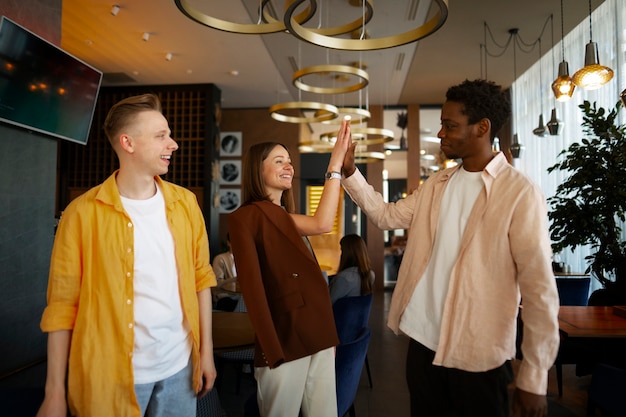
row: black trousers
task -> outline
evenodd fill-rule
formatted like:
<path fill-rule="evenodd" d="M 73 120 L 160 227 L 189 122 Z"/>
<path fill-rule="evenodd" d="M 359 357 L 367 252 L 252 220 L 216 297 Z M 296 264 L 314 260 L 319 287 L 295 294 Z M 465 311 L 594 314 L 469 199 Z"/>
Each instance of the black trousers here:
<path fill-rule="evenodd" d="M 435 353 L 411 338 L 409 344 L 406 366 L 406 375 L 410 396 L 412 417 L 478 417 L 507 417 L 510 413 L 509 409 L 508 386 L 513 380 L 513 373 L 510 361 L 506 362 L 498 368 L 484 372 L 470 372 L 432 365 Z"/>

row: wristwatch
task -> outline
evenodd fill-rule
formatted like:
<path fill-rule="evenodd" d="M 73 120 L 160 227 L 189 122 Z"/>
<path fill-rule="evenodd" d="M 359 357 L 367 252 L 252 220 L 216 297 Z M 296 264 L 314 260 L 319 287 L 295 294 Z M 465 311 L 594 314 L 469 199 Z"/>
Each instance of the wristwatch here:
<path fill-rule="evenodd" d="M 339 179 L 339 181 L 342 177 L 341 173 L 336 171 L 330 171 L 325 174 L 325 178 L 326 180 L 335 179 Z"/>

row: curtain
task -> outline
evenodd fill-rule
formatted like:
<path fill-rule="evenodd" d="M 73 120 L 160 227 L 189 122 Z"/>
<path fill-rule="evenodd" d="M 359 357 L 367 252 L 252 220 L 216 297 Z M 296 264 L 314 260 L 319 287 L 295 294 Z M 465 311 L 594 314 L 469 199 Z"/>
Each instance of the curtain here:
<path fill-rule="evenodd" d="M 624 32 L 626 25 L 626 8 L 617 6 L 625 0 L 607 0 L 592 13 L 593 41 L 597 43 L 600 63 L 613 69 L 615 75 L 610 82 L 597 90 L 585 91 L 577 87 L 571 100 L 557 103 L 551 90 L 551 84 L 558 74 L 558 65 L 563 59 L 569 62 L 570 76 L 583 66 L 585 46 L 589 41 L 589 16 L 564 37 L 565 56 L 561 58 L 561 44 L 554 45 L 554 50 L 549 50 L 536 64 L 516 79 L 512 86 L 513 133 L 517 133 L 520 142 L 525 148 L 520 158 L 513 161 L 515 166 L 530 177 L 540 187 L 547 198 L 554 195 L 557 187 L 566 177 L 562 172 L 554 172 L 548 175 L 547 169 L 559 160 L 558 154 L 569 145 L 582 139 L 582 111 L 578 106 L 585 101 L 596 102 L 598 107 L 613 108 L 619 98 L 619 94 L 626 86 L 626 36 Z M 573 272 L 584 272 L 588 266 L 584 258 L 591 253 L 588 247 L 580 247 L 573 251 L 566 249 L 555 257 L 570 265 Z M 560 134 L 556 136 L 546 135 L 542 137 L 535 136 L 532 132 L 539 124 L 539 115 L 543 113 L 544 123 L 549 121 L 553 107 L 557 109 L 557 116 L 563 123 Z M 626 109 L 620 112 L 619 123 L 624 124 Z M 592 280 L 592 291 L 600 286 L 598 280 Z M 622 238 L 626 238 L 626 231 L 622 231 Z"/>

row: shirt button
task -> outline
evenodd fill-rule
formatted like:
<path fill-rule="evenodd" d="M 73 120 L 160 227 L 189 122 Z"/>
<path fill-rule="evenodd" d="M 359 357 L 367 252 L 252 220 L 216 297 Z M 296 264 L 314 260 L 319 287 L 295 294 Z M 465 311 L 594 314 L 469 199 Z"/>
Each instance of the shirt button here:
<path fill-rule="evenodd" d="M 133 327 L 133 323 L 129 323 L 128 326 L 129 329 L 132 329 Z"/>
<path fill-rule="evenodd" d="M 297 273 L 292 273 L 292 277 L 294 278 L 298 278 L 299 276 L 299 274 Z"/>
<path fill-rule="evenodd" d="M 127 226 L 130 228 L 134 225 L 130 222 L 128 222 Z"/>
<path fill-rule="evenodd" d="M 129 306 L 132 302 L 132 300 L 130 299 L 129 300 L 128 298 L 127 303 Z"/>
<path fill-rule="evenodd" d="M 131 248 L 127 248 L 127 253 L 131 253 L 132 249 Z"/>
<path fill-rule="evenodd" d="M 127 272 L 126 275 L 129 279 L 131 276 L 131 272 Z"/>

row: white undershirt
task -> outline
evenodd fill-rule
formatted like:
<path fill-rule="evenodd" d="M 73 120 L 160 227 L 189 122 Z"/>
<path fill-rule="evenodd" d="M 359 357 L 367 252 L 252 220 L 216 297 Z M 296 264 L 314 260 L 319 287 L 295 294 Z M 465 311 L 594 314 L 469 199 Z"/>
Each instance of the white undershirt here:
<path fill-rule="evenodd" d="M 434 241 L 432 254 L 427 267 L 421 279 L 418 283 L 406 308 L 401 318 L 400 329 L 410 337 L 432 350 L 436 351 L 438 345 L 444 304 L 448 289 L 451 272 L 459 253 L 461 240 L 469 217 L 475 202 L 484 185 L 480 172 L 468 172 L 461 167 L 454 174 L 448 182 L 442 198 L 441 209 Z"/>
<path fill-rule="evenodd" d="M 134 200 L 122 197 L 123 206 L 133 222 L 134 230 L 134 312 L 135 322 L 134 335 L 135 339 L 133 361 L 135 384 L 149 383 L 159 381 L 175 374 L 187 365 L 191 351 L 191 339 L 189 330 L 183 316 L 179 293 L 178 278 L 173 240 L 166 217 L 164 198 L 158 186 L 156 194 L 148 200 Z"/>

